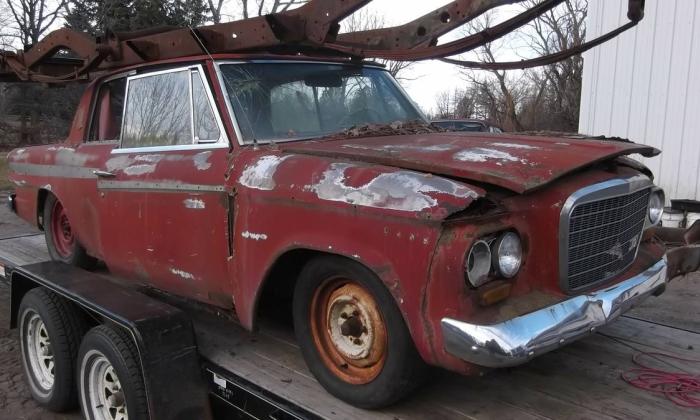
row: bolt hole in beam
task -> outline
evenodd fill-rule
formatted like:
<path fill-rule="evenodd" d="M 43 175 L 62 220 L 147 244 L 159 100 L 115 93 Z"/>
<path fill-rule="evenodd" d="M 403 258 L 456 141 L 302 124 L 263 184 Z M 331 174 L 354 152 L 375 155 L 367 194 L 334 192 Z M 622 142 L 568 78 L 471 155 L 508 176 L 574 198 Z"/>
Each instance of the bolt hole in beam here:
<path fill-rule="evenodd" d="M 425 36 L 427 32 L 426 28 L 422 26 L 419 26 L 417 30 L 417 35 L 420 36 Z"/>
<path fill-rule="evenodd" d="M 445 11 L 441 13 L 440 17 L 440 21 L 444 23 L 448 23 L 451 21 L 451 17 L 449 13 L 446 11 Z"/>

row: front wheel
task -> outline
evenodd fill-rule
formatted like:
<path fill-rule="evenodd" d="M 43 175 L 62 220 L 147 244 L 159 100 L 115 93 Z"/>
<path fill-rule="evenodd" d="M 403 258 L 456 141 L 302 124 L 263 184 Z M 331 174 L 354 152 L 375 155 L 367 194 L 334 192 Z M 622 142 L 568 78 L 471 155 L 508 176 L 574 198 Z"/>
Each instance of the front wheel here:
<path fill-rule="evenodd" d="M 405 396 L 422 382 L 426 367 L 416 350 L 403 318 L 390 293 L 373 273 L 358 263 L 338 257 L 329 257 L 316 258 L 309 262 L 302 272 L 295 288 L 293 313 L 295 329 L 302 352 L 309 368 L 323 386 L 333 395 L 353 405 L 364 408 L 379 408 L 393 403 Z"/>
<path fill-rule="evenodd" d="M 78 373 L 80 404 L 84 418 L 88 420 L 139 420 L 148 418 L 148 412 L 144 384 L 137 351 L 130 337 L 122 331 L 102 325 L 93 328 L 86 334 L 80 347 L 78 358 Z"/>

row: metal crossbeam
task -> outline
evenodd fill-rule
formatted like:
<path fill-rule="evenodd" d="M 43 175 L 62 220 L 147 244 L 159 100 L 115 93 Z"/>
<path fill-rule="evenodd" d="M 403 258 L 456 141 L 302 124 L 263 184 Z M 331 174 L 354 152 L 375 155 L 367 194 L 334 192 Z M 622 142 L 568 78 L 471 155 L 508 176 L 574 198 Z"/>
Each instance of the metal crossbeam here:
<path fill-rule="evenodd" d="M 339 56 L 354 59 L 387 59 L 401 61 L 440 59 L 467 67 L 497 69 L 521 68 L 559 61 L 598 45 L 633 27 L 643 18 L 644 0 L 629 0 L 628 18 L 630 22 L 602 36 L 579 46 L 547 56 L 519 62 L 499 63 L 485 63 L 452 59 L 448 57 L 469 51 L 501 37 L 523 26 L 562 3 L 565 0 L 544 0 L 510 19 L 477 33 L 438 46 L 438 38 L 494 8 L 509 4 L 521 3 L 526 0 L 456 0 L 408 23 L 393 27 L 339 34 L 340 22 L 355 11 L 371 2 L 371 0 L 310 0 L 303 6 L 293 10 L 231 22 L 193 28 L 158 28 L 126 33 L 109 32 L 102 37 L 94 38 L 86 34 L 67 29 L 57 29 L 25 52 L 0 51 L 0 81 L 30 81 L 52 83 L 87 80 L 103 72 L 148 62 L 207 54 L 230 53 L 254 53 L 303 54 L 317 56 Z M 70 51 L 71 55 L 59 54 L 64 51 Z"/>

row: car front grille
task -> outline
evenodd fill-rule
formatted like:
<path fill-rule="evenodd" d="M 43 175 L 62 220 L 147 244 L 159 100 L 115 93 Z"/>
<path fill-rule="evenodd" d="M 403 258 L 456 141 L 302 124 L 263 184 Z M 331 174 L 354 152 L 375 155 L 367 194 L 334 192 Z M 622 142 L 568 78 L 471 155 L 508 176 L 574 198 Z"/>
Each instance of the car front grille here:
<path fill-rule="evenodd" d="M 564 265 L 562 272 L 564 277 L 562 285 L 570 292 L 585 288 L 605 281 L 620 273 L 632 264 L 635 258 L 647 217 L 650 187 L 636 191 L 594 200 L 575 205 L 568 216 L 568 223 L 562 225 L 569 230 L 562 237 L 567 256 L 563 261 Z"/>

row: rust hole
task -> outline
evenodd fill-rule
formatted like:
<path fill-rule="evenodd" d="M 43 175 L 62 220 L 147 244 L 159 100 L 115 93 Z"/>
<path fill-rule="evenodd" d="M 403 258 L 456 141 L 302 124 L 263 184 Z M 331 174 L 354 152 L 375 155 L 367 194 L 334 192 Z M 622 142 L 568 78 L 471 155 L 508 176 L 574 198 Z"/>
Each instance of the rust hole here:
<path fill-rule="evenodd" d="M 449 23 L 451 21 L 451 17 L 449 13 L 446 11 L 441 13 L 440 18 L 441 22 L 445 23 Z"/>

